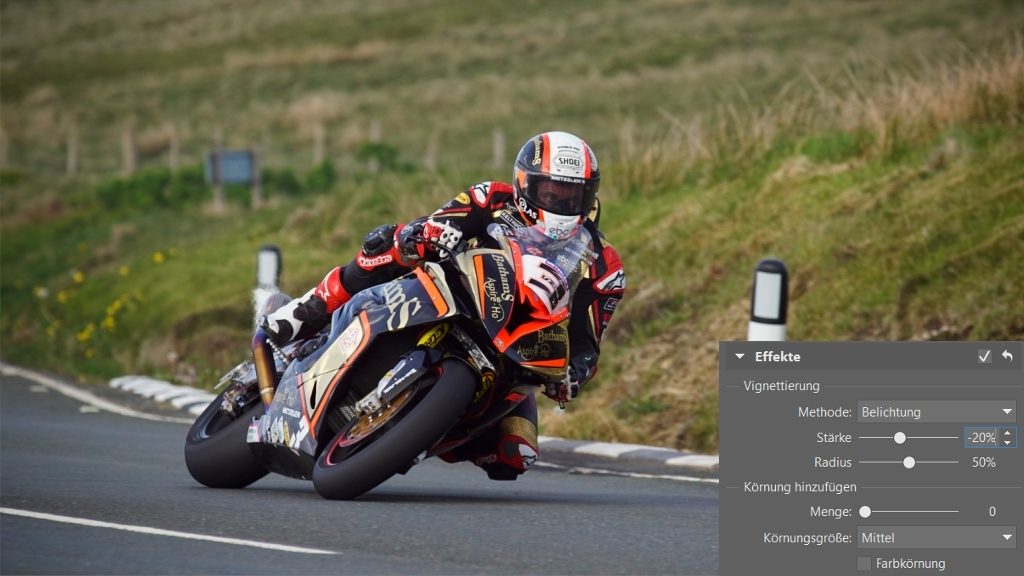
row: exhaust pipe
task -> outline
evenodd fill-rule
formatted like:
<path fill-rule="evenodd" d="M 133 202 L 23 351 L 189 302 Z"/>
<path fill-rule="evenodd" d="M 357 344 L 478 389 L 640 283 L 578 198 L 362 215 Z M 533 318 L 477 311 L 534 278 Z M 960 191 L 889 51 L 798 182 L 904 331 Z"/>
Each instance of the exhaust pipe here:
<path fill-rule="evenodd" d="M 269 409 L 279 383 L 276 368 L 273 351 L 269 342 L 269 337 L 263 329 L 257 329 L 252 340 L 252 351 L 260 396 L 265 409 Z"/>

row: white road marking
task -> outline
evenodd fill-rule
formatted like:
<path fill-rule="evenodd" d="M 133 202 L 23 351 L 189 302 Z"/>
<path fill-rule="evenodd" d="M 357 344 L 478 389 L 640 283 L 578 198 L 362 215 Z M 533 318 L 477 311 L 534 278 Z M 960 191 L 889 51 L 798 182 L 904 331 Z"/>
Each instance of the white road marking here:
<path fill-rule="evenodd" d="M 100 410 L 94 406 L 87 405 L 83 405 L 79 407 L 79 413 L 98 413 Z"/>
<path fill-rule="evenodd" d="M 105 528 L 158 536 L 163 536 L 251 547 L 267 550 L 273 550 L 298 553 L 325 555 L 335 555 L 339 552 L 327 550 L 278 544 L 257 541 L 191 533 L 141 526 L 121 524 L 16 509 L 0 507 L 0 513 L 17 516 L 69 524 L 100 528 Z"/>
<path fill-rule="evenodd" d="M 642 451 L 646 452 L 644 460 L 659 461 L 659 454 L 664 455 L 661 463 L 671 466 L 679 466 L 702 469 L 710 472 L 717 471 L 719 464 L 719 455 L 708 455 L 683 453 L 669 448 L 632 444 L 627 444 L 596 442 L 576 442 L 577 446 L 571 448 L 572 453 L 593 455 L 621 460 L 627 460 L 632 452 Z M 542 449 L 548 443 L 566 440 L 559 437 L 539 436 L 538 440 Z"/>
<path fill-rule="evenodd" d="M 668 452 L 673 452 L 669 449 L 633 444 L 592 443 L 575 448 L 573 452 L 581 454 L 586 454 L 610 457 L 617 457 L 624 453 L 639 450 L 660 450 Z"/>
<path fill-rule="evenodd" d="M 216 395 L 203 390 L 183 386 L 179 386 L 160 380 L 145 376 L 131 375 L 113 379 L 110 383 L 111 387 L 118 388 L 160 401 L 168 401 L 177 408 L 184 409 L 189 406 L 188 412 L 196 415 L 201 414 L 210 403 L 215 399 Z"/>
<path fill-rule="evenodd" d="M 569 473 L 574 473 L 586 475 L 607 475 L 634 478 L 649 479 L 663 479 L 676 481 L 719 485 L 719 479 L 676 475 L 665 475 L 625 472 L 599 469 L 580 467 L 569 467 L 543 462 L 537 462 L 532 466 L 550 468 L 563 470 Z"/>
<path fill-rule="evenodd" d="M 697 467 L 712 470 L 718 467 L 719 463 L 719 455 L 704 455 L 694 454 L 676 457 L 668 460 L 665 463 L 669 465 Z"/>
<path fill-rule="evenodd" d="M 0 363 L 0 372 L 5 375 L 20 377 L 31 381 L 69 397 L 102 410 L 125 416 L 153 421 L 192 424 L 194 420 L 186 418 L 168 417 L 149 414 L 126 408 L 99 397 L 87 391 L 79 389 L 49 377 L 27 370 L 6 364 Z"/>

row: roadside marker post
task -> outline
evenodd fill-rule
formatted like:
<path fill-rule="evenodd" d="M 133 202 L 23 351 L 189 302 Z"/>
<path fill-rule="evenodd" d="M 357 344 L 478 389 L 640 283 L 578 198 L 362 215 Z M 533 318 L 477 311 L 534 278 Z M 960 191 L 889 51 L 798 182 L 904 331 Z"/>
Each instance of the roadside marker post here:
<path fill-rule="evenodd" d="M 766 259 L 759 262 L 755 270 L 747 341 L 786 341 L 788 301 L 788 269 L 783 261 L 772 259 Z"/>
<path fill-rule="evenodd" d="M 280 292 L 279 284 L 283 266 L 281 252 L 278 246 L 269 244 L 261 247 L 257 253 L 256 270 L 256 285 L 253 291 L 254 321 L 253 319 L 254 330 L 258 327 L 261 317 L 271 312 L 290 300 L 288 296 Z"/>
<path fill-rule="evenodd" d="M 277 292 L 282 268 L 282 261 L 281 252 L 278 246 L 269 244 L 260 247 L 257 257 L 257 277 L 256 279 L 257 287 Z"/>

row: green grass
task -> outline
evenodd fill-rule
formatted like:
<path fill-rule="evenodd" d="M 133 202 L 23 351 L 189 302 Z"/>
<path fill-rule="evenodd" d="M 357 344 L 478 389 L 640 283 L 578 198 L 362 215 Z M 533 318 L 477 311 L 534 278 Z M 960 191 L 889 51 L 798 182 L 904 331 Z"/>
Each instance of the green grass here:
<path fill-rule="evenodd" d="M 145 0 L 102 4 L 6 2 L 0 8 L 0 86 L 8 163 L 0 173 L 0 335 L 4 360 L 97 378 L 142 371 L 204 386 L 245 354 L 251 322 L 249 301 L 256 249 L 273 242 L 284 251 L 284 289 L 301 294 L 331 267 L 348 261 L 365 232 L 383 222 L 404 220 L 426 213 L 480 178 L 506 179 L 517 143 L 541 129 L 566 129 L 586 137 L 602 160 L 603 229 L 620 252 L 629 274 L 629 291 L 605 338 L 601 374 L 563 417 L 542 416 L 544 433 L 714 450 L 717 445 L 717 340 L 744 338 L 752 268 L 762 257 L 781 257 L 791 268 L 790 336 L 795 339 L 1024 339 L 1024 52 L 1019 35 L 1024 6 L 1014 1 L 685 1 L 518 3 L 392 2 L 256 3 L 227 0 L 198 4 Z M 250 211 L 245 189 L 229 190 L 228 214 L 213 216 L 195 183 L 196 167 L 219 126 L 229 147 L 259 143 L 273 178 L 268 207 Z M 133 122 L 143 171 L 129 179 L 118 178 L 121 129 Z M 81 173 L 64 176 L 63 140 L 72 122 L 80 135 Z M 312 166 L 311 126 L 325 125 L 331 170 Z M 172 177 L 166 166 L 169 123 L 180 132 L 183 171 Z M 491 133 L 497 127 L 507 132 L 506 163 L 491 166 Z M 437 170 L 427 170 L 422 161 L 430 139 L 437 141 Z M 369 119 L 381 122 L 382 141 L 369 141 Z M 366 170 L 370 155 L 383 161 L 380 174 Z"/>

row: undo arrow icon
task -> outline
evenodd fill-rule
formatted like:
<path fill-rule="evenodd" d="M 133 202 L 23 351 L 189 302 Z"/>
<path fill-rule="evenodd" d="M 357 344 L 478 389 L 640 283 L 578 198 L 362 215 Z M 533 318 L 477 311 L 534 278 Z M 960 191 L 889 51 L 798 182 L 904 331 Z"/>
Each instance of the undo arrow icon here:
<path fill-rule="evenodd" d="M 1002 356 L 1003 358 L 1009 360 L 1011 363 L 1013 360 L 1013 355 L 1009 351 L 1004 349 Z"/>

